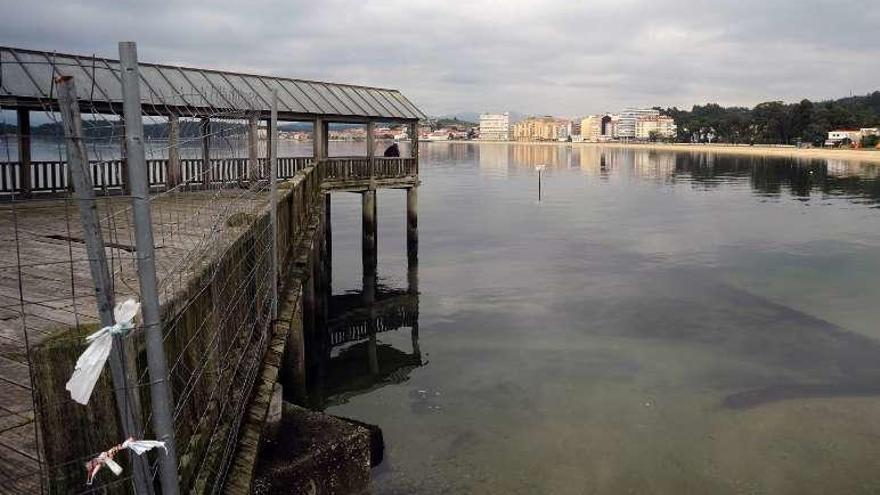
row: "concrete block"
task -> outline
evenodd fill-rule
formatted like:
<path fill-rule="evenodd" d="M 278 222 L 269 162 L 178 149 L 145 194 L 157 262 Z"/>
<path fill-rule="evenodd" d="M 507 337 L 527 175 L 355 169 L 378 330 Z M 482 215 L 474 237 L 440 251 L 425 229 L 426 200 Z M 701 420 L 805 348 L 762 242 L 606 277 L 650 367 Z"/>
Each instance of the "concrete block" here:
<path fill-rule="evenodd" d="M 370 489 L 371 435 L 367 429 L 319 412 L 311 411 L 289 403 L 284 403 L 282 420 L 276 442 L 265 442 L 259 460 L 255 477 L 251 487 L 254 494 L 305 494 L 318 495 L 367 493 Z"/>

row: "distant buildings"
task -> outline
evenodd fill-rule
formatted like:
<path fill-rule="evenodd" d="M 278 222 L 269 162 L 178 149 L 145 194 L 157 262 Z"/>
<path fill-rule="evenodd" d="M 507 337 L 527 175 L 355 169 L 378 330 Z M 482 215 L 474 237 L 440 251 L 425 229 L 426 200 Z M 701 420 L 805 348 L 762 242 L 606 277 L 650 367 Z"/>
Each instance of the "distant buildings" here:
<path fill-rule="evenodd" d="M 860 146 L 864 138 L 874 136 L 880 137 L 880 128 L 862 128 L 858 130 L 850 129 L 840 129 L 831 131 L 828 133 L 828 137 L 825 143 L 826 146 L 839 146 L 844 143 L 848 142 L 856 146 Z"/>
<path fill-rule="evenodd" d="M 594 115 L 586 117 L 581 120 L 581 134 L 584 141 L 591 142 L 603 142 L 610 141 L 617 137 L 618 126 L 620 117 L 617 115 L 605 114 L 603 115 Z"/>
<path fill-rule="evenodd" d="M 657 115 L 644 116 L 637 118 L 635 126 L 635 139 L 640 140 L 649 140 L 668 139 L 674 137 L 676 134 L 677 127 L 673 118 L 665 116 Z"/>
<path fill-rule="evenodd" d="M 642 118 L 657 117 L 661 116 L 659 110 L 642 108 L 628 108 L 623 110 L 620 114 L 616 137 L 624 140 L 637 138 L 636 133 L 636 128 L 637 122 Z"/>
<path fill-rule="evenodd" d="M 511 139 L 510 114 L 505 112 L 501 114 L 495 114 L 485 113 L 481 115 L 479 124 L 480 130 L 480 140 L 487 141 L 507 141 Z"/>
<path fill-rule="evenodd" d="M 530 117 L 512 124 L 509 113 L 482 113 L 479 120 L 479 140 L 486 141 L 592 142 L 668 140 L 676 136 L 677 127 L 673 118 L 661 114 L 659 110 L 648 108 L 628 108 L 617 114 L 608 113 L 588 116 L 581 119 L 573 120 L 548 116 Z M 469 131 L 465 139 L 472 139 L 477 132 L 476 128 Z M 461 139 L 457 134 L 450 139 Z M 421 137 L 428 138 L 424 131 Z"/>
<path fill-rule="evenodd" d="M 543 117 L 531 117 L 523 120 L 517 123 L 513 126 L 513 140 L 518 141 L 552 141 L 567 140 L 571 134 L 571 122 L 567 120 L 547 116 Z"/>

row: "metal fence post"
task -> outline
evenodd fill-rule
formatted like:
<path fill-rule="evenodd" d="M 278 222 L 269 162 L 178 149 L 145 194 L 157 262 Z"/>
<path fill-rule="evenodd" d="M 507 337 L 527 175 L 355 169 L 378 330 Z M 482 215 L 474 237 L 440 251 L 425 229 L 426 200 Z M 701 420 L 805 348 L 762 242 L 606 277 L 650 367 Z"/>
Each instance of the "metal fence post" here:
<path fill-rule="evenodd" d="M 109 326 L 114 324 L 113 318 L 114 296 L 106 255 L 86 149 L 82 139 L 82 123 L 76 95 L 75 83 L 71 76 L 62 76 L 56 80 L 57 95 L 66 143 L 68 170 L 78 207 L 97 301 L 97 305 L 102 325 Z M 140 404 L 136 389 L 127 377 L 125 360 L 122 354 L 124 346 L 123 337 L 115 335 L 109 359 L 116 403 L 124 437 L 140 435 Z M 147 459 L 140 456 L 131 456 L 134 488 L 136 494 L 153 494 Z M 137 370 L 132 375 L 137 376 Z"/>
<path fill-rule="evenodd" d="M 159 454 L 161 486 L 163 495 L 177 495 L 179 491 L 177 455 L 173 426 L 172 403 L 167 364 L 163 344 L 163 331 L 160 310 L 155 262 L 148 180 L 144 148 L 139 75 L 135 42 L 119 42 L 124 115 L 126 124 L 125 143 L 128 152 L 129 172 L 137 254 L 137 260 L 143 317 L 146 335 L 147 358 L 149 370 L 153 429 L 159 440 L 164 441 L 167 449 L 165 455 Z"/>
<path fill-rule="evenodd" d="M 278 316 L 278 244 L 277 191 L 277 119 L 278 97 L 277 89 L 272 89 L 272 104 L 270 117 L 269 134 L 269 142 L 271 147 L 269 176 L 270 184 L 270 214 L 272 242 L 271 250 L 272 260 L 271 273 L 272 287 L 272 297 L 271 316 L 273 321 L 277 320 Z"/>

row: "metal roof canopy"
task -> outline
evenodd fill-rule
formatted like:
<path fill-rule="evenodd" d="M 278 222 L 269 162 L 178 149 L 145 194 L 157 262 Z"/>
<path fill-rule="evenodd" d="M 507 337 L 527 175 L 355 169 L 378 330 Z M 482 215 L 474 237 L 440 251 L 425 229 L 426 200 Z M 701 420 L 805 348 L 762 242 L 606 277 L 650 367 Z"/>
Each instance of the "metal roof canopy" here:
<path fill-rule="evenodd" d="M 278 89 L 278 120 L 314 120 L 319 117 L 333 122 L 410 121 L 426 118 L 424 114 L 397 90 L 185 67 L 144 63 L 139 65 L 143 113 L 150 115 L 192 117 L 224 117 L 222 113 L 237 114 L 256 111 L 267 118 L 269 114 L 272 89 Z M 119 62 L 112 59 L 20 49 L 0 46 L 0 107 L 52 110 L 57 106 L 53 81 L 56 76 L 69 75 L 75 77 L 80 106 L 84 112 L 113 113 L 121 114 L 122 98 Z"/>

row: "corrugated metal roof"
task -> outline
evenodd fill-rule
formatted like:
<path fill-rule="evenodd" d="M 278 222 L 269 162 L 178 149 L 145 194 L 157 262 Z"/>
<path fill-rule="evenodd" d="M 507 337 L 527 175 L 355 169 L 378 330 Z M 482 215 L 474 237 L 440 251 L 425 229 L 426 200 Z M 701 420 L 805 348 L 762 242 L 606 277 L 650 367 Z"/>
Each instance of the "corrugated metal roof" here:
<path fill-rule="evenodd" d="M 397 90 L 202 69 L 155 64 L 140 63 L 141 95 L 146 112 L 163 114 L 172 113 L 199 115 L 221 111 L 257 110 L 269 113 L 272 89 L 278 89 L 279 116 L 283 118 L 323 116 L 356 119 L 371 118 L 409 120 L 425 118 L 424 114 Z M 51 105 L 55 103 L 53 80 L 57 75 L 69 75 L 75 78 L 79 98 L 83 105 L 101 109 L 121 105 L 122 99 L 118 60 L 93 57 L 0 47 L 0 101 L 5 105 Z"/>

